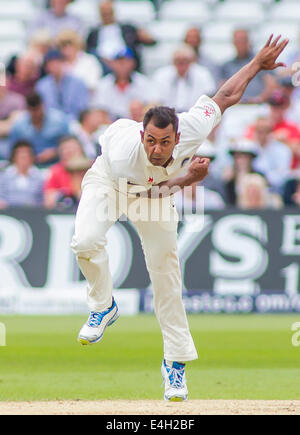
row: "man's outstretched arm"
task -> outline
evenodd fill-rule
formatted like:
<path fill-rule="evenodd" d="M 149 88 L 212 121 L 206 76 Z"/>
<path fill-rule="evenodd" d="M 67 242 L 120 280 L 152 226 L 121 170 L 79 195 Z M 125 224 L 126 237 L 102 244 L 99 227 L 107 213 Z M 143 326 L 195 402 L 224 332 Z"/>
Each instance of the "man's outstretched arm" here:
<path fill-rule="evenodd" d="M 222 113 L 229 107 L 239 102 L 246 89 L 247 86 L 252 79 L 262 70 L 273 70 L 279 67 L 285 67 L 286 65 L 280 62 L 276 63 L 278 57 L 286 47 L 289 41 L 285 39 L 279 43 L 281 36 L 280 34 L 273 42 L 273 34 L 272 34 L 265 45 L 249 63 L 242 68 L 223 84 L 212 99 L 218 104 Z"/>

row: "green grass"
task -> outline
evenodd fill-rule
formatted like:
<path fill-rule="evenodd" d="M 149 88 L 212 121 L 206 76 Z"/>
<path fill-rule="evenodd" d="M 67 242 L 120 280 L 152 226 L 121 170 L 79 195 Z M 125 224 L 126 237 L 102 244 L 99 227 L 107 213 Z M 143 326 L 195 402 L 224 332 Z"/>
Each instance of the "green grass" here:
<path fill-rule="evenodd" d="M 134 317 L 121 317 L 112 327 L 107 330 L 103 339 L 99 344 L 87 347 L 80 346 L 76 341 L 77 333 L 86 318 L 81 316 L 64 317 L 60 316 L 1 316 L 0 321 L 5 324 L 7 332 L 7 347 L 0 347 L 0 400 L 45 400 L 80 399 L 84 400 L 109 399 L 161 399 L 163 390 L 161 386 L 160 367 L 162 356 L 162 343 L 161 334 L 155 318 L 147 315 Z M 199 359 L 187 364 L 187 376 L 190 395 L 190 399 L 300 399 L 300 347 L 293 347 L 291 343 L 292 332 L 291 327 L 292 323 L 300 320 L 298 315 L 239 315 L 235 316 L 219 315 L 195 315 L 189 317 L 190 326 L 199 354 Z"/>

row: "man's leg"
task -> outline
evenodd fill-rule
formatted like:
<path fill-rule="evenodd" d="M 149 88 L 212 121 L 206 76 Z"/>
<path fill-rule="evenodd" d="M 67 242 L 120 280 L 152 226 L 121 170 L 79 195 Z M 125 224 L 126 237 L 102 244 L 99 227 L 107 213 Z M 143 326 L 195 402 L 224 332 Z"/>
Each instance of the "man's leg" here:
<path fill-rule="evenodd" d="M 190 333 L 185 310 L 182 299 L 182 286 L 181 275 L 178 257 L 177 244 L 177 233 L 178 217 L 172 199 L 167 198 L 158 201 L 144 198 L 140 201 L 148 201 L 147 205 L 141 203 L 141 207 L 152 207 L 151 202 L 155 201 L 160 210 L 165 210 L 170 206 L 170 220 L 166 215 L 166 221 L 163 220 L 164 216 L 160 216 L 159 220 L 150 220 L 145 222 L 139 221 L 133 222 L 139 233 L 144 251 L 147 268 L 148 269 L 154 292 L 154 307 L 156 315 L 162 331 L 164 346 L 164 360 L 182 362 L 197 359 L 198 356 Z M 164 209 L 162 205 L 163 200 L 165 204 Z M 154 210 L 153 215 L 158 215 Z"/>
<path fill-rule="evenodd" d="M 75 233 L 72 240 L 71 247 L 76 256 L 79 267 L 87 281 L 87 300 L 90 311 L 100 312 L 110 307 L 112 303 L 112 280 L 109 268 L 107 252 L 105 248 L 106 242 L 106 234 L 108 230 L 119 217 L 117 209 L 117 203 L 114 190 L 107 187 L 102 187 L 95 183 L 84 186 L 79 206 L 77 211 L 75 223 Z M 108 212 L 110 207 L 110 214 Z"/>

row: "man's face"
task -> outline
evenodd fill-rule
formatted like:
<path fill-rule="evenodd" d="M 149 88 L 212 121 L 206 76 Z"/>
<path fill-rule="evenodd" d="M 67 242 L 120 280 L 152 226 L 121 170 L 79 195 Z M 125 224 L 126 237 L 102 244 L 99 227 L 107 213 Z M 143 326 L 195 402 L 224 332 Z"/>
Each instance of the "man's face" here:
<path fill-rule="evenodd" d="M 107 25 L 112 24 L 116 21 L 115 20 L 113 7 L 111 3 L 112 2 L 106 1 L 105 2 L 100 4 L 100 15 L 102 23 L 102 24 Z"/>
<path fill-rule="evenodd" d="M 129 79 L 129 78 L 133 71 L 135 66 L 135 60 L 131 58 L 124 57 L 122 58 L 116 59 L 111 62 L 111 66 L 117 78 Z"/>
<path fill-rule="evenodd" d="M 44 117 L 44 109 L 42 104 L 39 105 L 34 107 L 32 107 L 28 106 L 27 109 L 30 115 L 31 119 L 33 123 L 39 123 L 43 121 Z"/>
<path fill-rule="evenodd" d="M 174 148 L 179 142 L 180 138 L 180 133 L 175 132 L 172 124 L 170 124 L 164 128 L 157 128 L 151 121 L 146 125 L 145 131 L 141 131 L 141 139 L 145 149 L 147 156 L 148 160 L 155 166 L 164 166 L 171 159 Z"/>
<path fill-rule="evenodd" d="M 234 33 L 233 42 L 237 52 L 238 56 L 242 58 L 245 57 L 249 54 L 250 50 L 250 44 L 248 34 L 246 31 L 242 30 L 238 30 Z"/>
<path fill-rule="evenodd" d="M 267 119 L 261 119 L 256 122 L 255 129 L 255 136 L 258 142 L 262 145 L 263 145 L 268 142 L 272 129 L 271 121 L 270 120 L 266 118 Z"/>
<path fill-rule="evenodd" d="M 51 8 L 55 14 L 55 15 L 60 16 L 64 15 L 66 8 L 69 2 L 69 0 L 51 0 L 51 4 L 50 2 Z"/>
<path fill-rule="evenodd" d="M 187 56 L 183 55 L 176 55 L 173 62 L 178 74 L 178 76 L 183 77 L 186 75 L 189 69 L 191 64 L 193 63 L 193 59 Z"/>
<path fill-rule="evenodd" d="M 46 72 L 56 78 L 60 78 L 62 75 L 64 71 L 65 64 L 63 60 L 59 59 L 52 59 L 48 61 L 46 65 Z"/>

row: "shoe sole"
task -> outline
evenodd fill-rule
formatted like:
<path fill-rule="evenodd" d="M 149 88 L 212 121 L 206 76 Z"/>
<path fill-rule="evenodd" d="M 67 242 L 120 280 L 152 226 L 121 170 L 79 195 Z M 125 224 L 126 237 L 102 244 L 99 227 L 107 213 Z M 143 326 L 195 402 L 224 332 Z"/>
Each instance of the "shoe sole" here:
<path fill-rule="evenodd" d="M 189 398 L 185 397 L 181 397 L 177 396 L 179 397 L 176 396 L 169 398 L 165 396 L 164 395 L 164 400 L 170 402 L 182 402 L 187 400 Z"/>
<path fill-rule="evenodd" d="M 83 345 L 90 345 L 98 343 L 102 338 L 107 327 L 112 325 L 112 324 L 116 322 L 120 315 L 118 311 L 114 314 L 114 315 L 106 325 L 100 337 L 98 337 L 94 340 L 88 340 L 87 338 L 79 336 L 77 341 Z"/>

